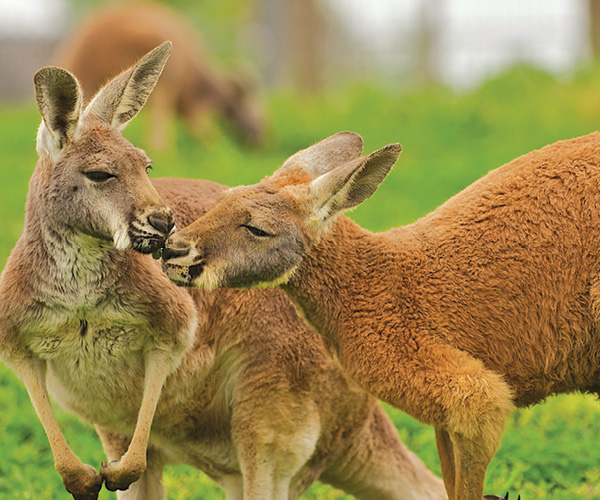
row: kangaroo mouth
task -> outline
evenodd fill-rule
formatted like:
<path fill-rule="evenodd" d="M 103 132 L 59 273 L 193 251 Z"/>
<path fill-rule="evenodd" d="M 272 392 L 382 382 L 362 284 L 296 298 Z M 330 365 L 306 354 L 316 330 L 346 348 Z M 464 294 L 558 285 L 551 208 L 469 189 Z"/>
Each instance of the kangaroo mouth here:
<path fill-rule="evenodd" d="M 183 287 L 187 287 L 192 288 L 193 284 L 188 277 L 183 276 L 178 273 L 173 271 L 173 268 L 166 269 L 163 265 L 163 271 L 172 282 L 178 286 Z"/>
<path fill-rule="evenodd" d="M 130 224 L 127 232 L 130 242 L 130 248 L 142 254 L 154 254 L 164 249 L 165 244 L 168 237 L 169 233 L 164 233 L 153 227 L 148 224 L 143 224 L 139 221 L 134 219 L 134 221 Z"/>
<path fill-rule="evenodd" d="M 193 265 L 188 268 L 188 274 L 190 278 L 192 281 L 198 278 L 202 273 L 205 265 L 203 261 Z"/>
<path fill-rule="evenodd" d="M 163 249 L 166 241 L 167 236 L 160 236 L 156 234 L 140 234 L 134 231 L 130 231 L 129 233 L 131 244 L 131 249 L 143 254 L 148 254 L 155 253 Z"/>
<path fill-rule="evenodd" d="M 179 286 L 188 287 L 193 287 L 193 280 L 189 273 L 189 268 L 183 266 L 179 266 L 167 263 L 163 261 L 162 264 L 162 270 L 172 282 Z"/>
<path fill-rule="evenodd" d="M 205 263 L 202 259 L 191 265 L 179 265 L 163 260 L 162 265 L 163 272 L 166 274 L 169 279 L 179 286 L 192 287 L 197 286 L 194 284 L 203 272 L 205 267 Z"/>

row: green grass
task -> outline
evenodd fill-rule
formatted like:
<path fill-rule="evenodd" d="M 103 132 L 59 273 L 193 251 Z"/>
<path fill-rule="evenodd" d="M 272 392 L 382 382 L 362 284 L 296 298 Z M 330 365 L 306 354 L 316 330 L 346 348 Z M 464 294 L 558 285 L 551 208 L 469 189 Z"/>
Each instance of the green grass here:
<path fill-rule="evenodd" d="M 526 152 L 557 140 L 596 131 L 600 122 L 600 70 L 586 67 L 570 80 L 560 82 L 543 73 L 522 66 L 500 76 L 467 95 L 458 95 L 444 88 L 428 87 L 400 95 L 375 87 L 356 86 L 310 98 L 281 93 L 271 96 L 268 102 L 272 136 L 267 150 L 247 152 L 221 132 L 210 144 L 197 144 L 184 130 L 178 136 L 176 148 L 163 154 L 147 149 L 155 161 L 153 175 L 207 178 L 229 184 L 254 183 L 277 167 L 290 154 L 338 130 L 354 130 L 364 135 L 366 152 L 399 140 L 405 148 L 400 160 L 377 194 L 351 214 L 356 221 L 373 230 L 381 230 L 416 220 L 486 172 Z M 503 442 L 488 472 L 486 492 L 520 494 L 524 500 L 535 498 L 561 500 L 600 498 L 600 405 L 590 396 L 572 395 L 551 398 L 543 405 L 515 412 L 509 420 Z M 23 387 L 11 372 L 0 365 L 0 499 L 33 499 L 68 498 L 53 465 L 47 441 Z M 4 263 L 21 230 L 28 181 L 36 161 L 35 136 L 40 116 L 32 106 L 0 109 L 0 215 L 4 224 L 0 236 L 0 266 Z M 214 499 L 225 498 L 219 488 L 201 473 L 185 466 L 167 468 L 165 480 L 171 499 Z M 388 408 L 404 442 L 439 474 L 433 431 L 398 411 Z M 104 455 L 93 429 L 59 410 L 58 420 L 74 450 L 86 462 L 98 466 Z M 302 498 L 307 499 L 342 499 L 348 496 L 317 483 Z M 129 127 L 126 134 L 137 144 L 143 146 L 143 116 Z M 101 499 L 111 499 L 115 496 L 103 490 Z"/>

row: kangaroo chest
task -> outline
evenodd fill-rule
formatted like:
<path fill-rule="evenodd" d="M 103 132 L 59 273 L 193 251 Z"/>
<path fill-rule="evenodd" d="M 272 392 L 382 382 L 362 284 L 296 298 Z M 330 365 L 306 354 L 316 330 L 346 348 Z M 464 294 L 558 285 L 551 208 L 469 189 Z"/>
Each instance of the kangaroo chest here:
<path fill-rule="evenodd" d="M 144 373 L 144 348 L 151 339 L 148 328 L 143 319 L 109 304 L 108 306 L 92 308 L 80 307 L 41 307 L 37 321 L 31 322 L 22 334 L 23 340 L 31 352 L 47 362 L 48 371 L 47 375 L 48 389 L 61 405 L 76 413 L 86 420 L 103 425 L 118 425 L 124 430 L 134 425 L 143 391 Z"/>
<path fill-rule="evenodd" d="M 30 351 L 39 357 L 50 361 L 57 360 L 68 361 L 73 364 L 87 364 L 89 368 L 106 363 L 112 363 L 114 359 L 128 356 L 132 352 L 141 350 L 148 337 L 147 325 L 142 315 L 136 312 L 133 307 L 121 306 L 115 301 L 99 300 L 90 303 L 77 303 L 67 304 L 48 301 L 47 304 L 32 307 L 31 319 L 22 331 L 22 338 Z"/>
<path fill-rule="evenodd" d="M 69 361 L 76 365 L 83 363 L 91 366 L 106 363 L 112 363 L 115 358 L 121 358 L 142 348 L 144 341 L 143 327 L 124 320 L 80 317 L 62 318 L 57 317 L 55 325 L 47 324 L 36 331 L 28 332 L 26 342 L 29 349 L 38 356 L 51 362 L 55 360 Z"/>

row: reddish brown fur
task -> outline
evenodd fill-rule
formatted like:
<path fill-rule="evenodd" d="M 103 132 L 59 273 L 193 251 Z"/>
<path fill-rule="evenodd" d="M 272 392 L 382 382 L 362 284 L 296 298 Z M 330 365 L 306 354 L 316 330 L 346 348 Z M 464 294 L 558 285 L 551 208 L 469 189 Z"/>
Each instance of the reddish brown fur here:
<path fill-rule="evenodd" d="M 301 172 L 301 173 L 278 177 L 275 177 L 270 184 L 271 192 L 276 192 L 280 189 L 286 186 L 290 186 L 307 184 L 312 179 L 307 175 Z"/>
<path fill-rule="evenodd" d="M 247 259 L 267 270 L 279 264 L 269 241 L 298 260 L 283 288 L 309 323 L 329 341 L 338 359 L 355 381 L 382 399 L 435 427 L 444 479 L 451 500 L 481 500 L 486 467 L 500 441 L 506 416 L 513 406 L 533 405 L 551 394 L 576 391 L 597 392 L 600 388 L 599 296 L 600 286 L 600 134 L 595 133 L 536 150 L 496 169 L 414 224 L 374 235 L 344 217 L 337 217 L 331 207 L 340 211 L 357 204 L 374 191 L 398 156 L 389 155 L 393 145 L 332 170 L 304 186 L 287 186 L 274 193 L 273 186 L 283 186 L 290 165 L 259 184 L 231 191 L 208 215 L 170 238 L 167 248 L 189 246 L 204 257 L 206 278 L 191 276 L 190 282 L 204 287 L 227 284 L 231 274 L 241 284 L 244 273 L 249 273 L 248 285 L 263 285 L 245 265 Z M 339 134 L 306 150 L 306 158 L 320 158 L 337 149 L 347 156 L 360 138 Z M 248 233 L 236 228 L 241 213 L 259 227 L 268 219 L 273 237 L 250 243 Z M 163 265 L 177 279 L 185 278 L 186 255 Z M 293 246 L 289 234 L 305 243 Z M 271 273 L 263 281 L 275 280 Z M 355 181 L 361 190 L 352 191 Z M 213 241 L 226 242 L 213 247 Z"/>
<path fill-rule="evenodd" d="M 178 115 L 184 119 L 193 133 L 203 140 L 209 132 L 209 122 L 213 114 L 220 114 L 232 123 L 243 140 L 254 145 L 260 145 L 265 139 L 265 121 L 258 97 L 249 76 L 221 71 L 211 62 L 195 29 L 182 15 L 165 5 L 148 2 L 114 3 L 91 12 L 72 35 L 65 39 L 57 51 L 56 62 L 75 74 L 83 87 L 85 99 L 90 100 L 108 79 L 132 64 L 145 53 L 165 40 L 172 40 L 174 47 L 173 54 L 148 104 L 152 121 L 147 143 L 155 148 L 167 147 L 172 141 L 169 137 L 169 124 L 173 116 Z"/>

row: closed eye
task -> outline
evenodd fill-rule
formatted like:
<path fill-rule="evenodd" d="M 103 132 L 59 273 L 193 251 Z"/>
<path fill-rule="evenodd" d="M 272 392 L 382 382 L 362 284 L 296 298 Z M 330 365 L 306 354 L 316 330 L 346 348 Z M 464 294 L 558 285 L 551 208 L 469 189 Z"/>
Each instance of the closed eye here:
<path fill-rule="evenodd" d="M 101 171 L 88 171 L 83 173 L 83 175 L 90 180 L 94 182 L 98 182 L 98 183 L 107 181 L 112 178 L 115 178 L 116 176 L 107 172 Z"/>
<path fill-rule="evenodd" d="M 242 227 L 244 227 L 253 235 L 259 237 L 272 237 L 273 235 L 253 226 L 243 224 Z"/>

